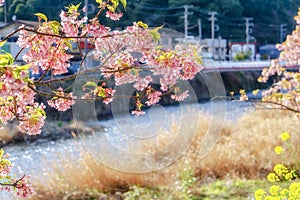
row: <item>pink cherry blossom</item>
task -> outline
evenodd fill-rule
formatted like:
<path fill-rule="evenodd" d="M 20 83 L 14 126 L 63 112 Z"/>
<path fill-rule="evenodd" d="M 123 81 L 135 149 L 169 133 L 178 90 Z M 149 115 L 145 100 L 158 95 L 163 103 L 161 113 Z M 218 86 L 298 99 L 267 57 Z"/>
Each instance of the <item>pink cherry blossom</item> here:
<path fill-rule="evenodd" d="M 183 93 L 179 94 L 173 94 L 172 93 L 171 98 L 177 101 L 182 101 L 188 97 L 189 96 L 188 91 L 188 90 L 184 91 Z"/>
<path fill-rule="evenodd" d="M 33 187 L 28 183 L 28 178 L 30 177 L 26 176 L 28 177 L 23 177 L 22 179 L 17 181 L 16 184 L 15 188 L 17 189 L 16 194 L 18 196 L 25 198 L 30 196 L 34 194 L 35 194 Z"/>
<path fill-rule="evenodd" d="M 158 103 L 161 98 L 162 93 L 158 91 L 154 91 L 154 92 L 149 93 L 147 97 L 148 99 L 145 103 L 149 106 L 153 105 L 157 103 Z"/>
<path fill-rule="evenodd" d="M 103 98 L 103 103 L 108 104 L 113 101 L 114 96 L 113 98 L 113 96 L 116 91 L 117 90 L 113 90 L 112 88 L 105 88 L 103 91 L 105 95 L 104 100 Z"/>
<path fill-rule="evenodd" d="M 3 6 L 5 2 L 5 0 L 0 0 L 0 6 Z"/>
<path fill-rule="evenodd" d="M 149 84 L 150 82 L 151 84 L 152 80 L 151 76 L 147 75 L 149 76 L 147 76 L 144 78 L 138 78 L 135 84 L 134 85 L 135 88 L 140 91 L 144 90 Z"/>
<path fill-rule="evenodd" d="M 120 19 L 123 15 L 123 13 L 117 13 L 110 11 L 106 11 L 106 17 L 111 19 L 115 21 Z"/>
<path fill-rule="evenodd" d="M 59 97 L 54 97 L 50 100 L 47 101 L 49 106 L 50 106 L 58 110 L 59 111 L 65 111 L 71 108 L 71 107 L 75 102 L 73 98 L 74 98 L 72 94 L 73 93 L 65 93 L 61 87 L 57 90 L 56 94 Z"/>
<path fill-rule="evenodd" d="M 61 24 L 63 29 L 63 31 L 66 35 L 67 36 L 78 36 L 79 32 L 79 28 L 83 27 L 83 25 L 87 20 L 86 16 L 81 19 L 78 19 L 78 18 L 80 15 L 81 14 L 76 11 L 75 13 L 75 11 L 71 13 L 67 13 L 63 11 L 62 10 L 60 16 L 61 20 Z"/>
<path fill-rule="evenodd" d="M 25 30 L 21 30 L 17 43 L 20 47 L 25 48 L 29 48 L 27 53 L 24 53 L 23 60 L 30 65 L 33 69 L 33 73 L 38 74 L 40 71 L 40 67 L 44 71 L 51 71 L 55 75 L 59 75 L 68 72 L 68 68 L 70 65 L 68 61 L 74 56 L 67 53 L 66 50 L 68 48 L 64 40 L 60 38 L 45 35 L 41 35 L 36 33 L 31 33 Z M 38 31 L 45 34 L 55 34 L 52 27 L 50 22 L 44 22 L 43 26 L 39 26 Z M 19 27 L 22 28 L 23 26 Z"/>
<path fill-rule="evenodd" d="M 21 119 L 19 123 L 18 127 L 20 130 L 21 131 L 28 134 L 29 135 L 33 135 L 40 134 L 41 132 L 41 130 L 44 125 L 46 116 L 44 111 L 45 107 L 43 104 L 39 105 L 40 104 L 36 103 L 32 106 L 31 107 L 27 106 L 27 112 L 21 115 L 20 117 Z"/>

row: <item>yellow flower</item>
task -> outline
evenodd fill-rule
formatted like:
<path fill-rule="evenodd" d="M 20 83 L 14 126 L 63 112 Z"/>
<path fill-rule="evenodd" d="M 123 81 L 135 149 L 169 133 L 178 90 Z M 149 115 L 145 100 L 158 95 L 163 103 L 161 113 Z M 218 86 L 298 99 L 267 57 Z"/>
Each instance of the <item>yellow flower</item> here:
<path fill-rule="evenodd" d="M 279 146 L 276 146 L 275 149 L 275 153 L 278 155 L 282 154 L 284 151 L 283 147 Z"/>
<path fill-rule="evenodd" d="M 263 198 L 266 193 L 264 190 L 260 189 L 258 189 L 257 191 L 256 189 L 254 196 L 255 196 L 255 200 L 263 200 Z"/>
<path fill-rule="evenodd" d="M 279 176 L 283 176 L 288 173 L 289 173 L 289 170 L 286 168 L 288 167 L 286 167 L 282 164 L 276 164 L 274 167 L 274 169 L 275 173 Z"/>
<path fill-rule="evenodd" d="M 290 134 L 289 133 L 285 131 L 285 133 L 284 131 L 281 135 L 281 139 L 282 141 L 286 141 L 290 139 Z"/>
<path fill-rule="evenodd" d="M 283 199 L 287 199 L 290 195 L 290 194 L 289 190 L 286 188 L 281 191 L 280 192 L 280 198 Z"/>
<path fill-rule="evenodd" d="M 285 180 L 292 180 L 293 176 L 292 173 L 288 173 L 284 175 Z"/>
<path fill-rule="evenodd" d="M 294 197 L 300 198 L 300 182 L 293 182 L 289 187 L 290 192 L 291 196 L 296 196 Z"/>
<path fill-rule="evenodd" d="M 269 191 L 272 196 L 275 197 L 273 196 L 278 196 L 280 188 L 278 185 L 273 185 L 271 186 Z"/>
<path fill-rule="evenodd" d="M 268 181 L 272 183 L 274 183 L 281 180 L 279 178 L 275 173 L 269 173 L 267 177 Z"/>

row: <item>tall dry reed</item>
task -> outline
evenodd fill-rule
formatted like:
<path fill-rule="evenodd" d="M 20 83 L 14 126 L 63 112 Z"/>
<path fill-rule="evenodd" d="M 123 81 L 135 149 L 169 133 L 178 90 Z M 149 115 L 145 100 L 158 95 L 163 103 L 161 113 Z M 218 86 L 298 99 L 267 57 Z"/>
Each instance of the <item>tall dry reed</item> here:
<path fill-rule="evenodd" d="M 300 144 L 300 122 L 296 115 L 288 111 L 280 110 L 258 110 L 247 113 L 243 116 L 235 123 L 212 120 L 209 116 L 202 115 L 198 118 L 201 122 L 196 132 L 195 138 L 190 146 L 182 156 L 177 161 L 161 170 L 142 174 L 121 172 L 110 168 L 102 164 L 94 157 L 86 151 L 81 151 L 77 160 L 69 159 L 68 152 L 58 157 L 58 161 L 47 164 L 47 169 L 44 169 L 47 174 L 47 178 L 33 177 L 33 183 L 38 193 L 35 198 L 39 199 L 46 196 L 54 199 L 73 191 L 84 191 L 96 189 L 102 191 L 108 191 L 125 190 L 132 185 L 149 186 L 166 185 L 174 183 L 180 170 L 184 167 L 184 163 L 188 163 L 194 170 L 196 176 L 202 181 L 219 178 L 245 178 L 254 179 L 262 177 L 269 171 L 275 163 L 279 162 L 279 158 L 274 152 L 275 146 L 281 144 L 280 135 L 284 130 L 290 132 L 292 143 L 298 148 Z M 140 149 L 134 149 L 137 151 L 154 151 L 158 148 L 158 144 L 162 146 L 168 145 L 170 138 L 167 139 L 162 136 L 178 131 L 178 124 L 173 124 L 170 130 L 161 130 L 168 132 L 154 141 L 148 141 L 140 145 Z M 201 157 L 203 148 L 205 142 L 203 138 L 208 135 L 219 135 L 213 148 L 205 157 Z M 157 155 L 157 162 L 164 156 L 169 155 Z M 197 118 L 191 114 L 191 120 Z M 169 149 L 171 157 L 173 149 Z M 218 134 L 213 132 L 218 130 Z"/>

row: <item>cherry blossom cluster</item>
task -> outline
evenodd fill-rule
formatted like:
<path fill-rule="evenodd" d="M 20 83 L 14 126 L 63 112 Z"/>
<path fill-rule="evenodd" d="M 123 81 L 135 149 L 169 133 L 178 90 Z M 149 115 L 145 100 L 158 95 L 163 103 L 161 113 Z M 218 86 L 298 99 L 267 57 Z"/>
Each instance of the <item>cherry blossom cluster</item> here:
<path fill-rule="evenodd" d="M 35 91 L 31 90 L 35 88 L 28 76 L 28 66 L 23 66 L 11 65 L 8 63 L 0 67 L 2 73 L 0 77 L 0 117 L 1 126 L 6 125 L 10 121 L 16 118 L 19 122 L 18 126 L 21 131 L 30 135 L 35 134 L 39 134 L 44 123 L 45 119 L 44 105 L 34 102 Z M 30 89 L 29 85 L 32 87 Z"/>
<path fill-rule="evenodd" d="M 3 6 L 5 2 L 5 0 L 0 0 L 0 6 Z"/>
<path fill-rule="evenodd" d="M 263 92 L 263 96 L 262 101 L 273 103 L 275 103 L 277 107 L 283 107 L 298 112 L 300 111 L 300 90 L 299 92 L 300 84 L 300 73 L 288 71 L 289 66 L 300 66 L 300 47 L 299 49 L 300 41 L 300 28 L 299 24 L 300 20 L 300 9 L 298 15 L 294 18 L 298 24 L 292 34 L 287 36 L 286 40 L 282 44 L 278 44 L 277 47 L 281 52 L 279 58 L 272 60 L 271 67 L 264 69 L 261 75 L 258 80 L 260 82 L 266 82 L 269 78 L 271 76 L 275 75 L 280 77 L 280 80 L 274 84 L 269 90 Z M 282 67 L 285 64 L 287 68 Z"/>
<path fill-rule="evenodd" d="M 30 196 L 34 194 L 35 194 L 35 193 L 32 187 L 28 182 L 28 178 L 30 177 L 26 176 L 28 177 L 23 177 L 22 179 L 18 180 L 15 181 L 16 185 L 15 183 L 15 188 L 17 189 L 16 191 L 16 195 L 19 196 L 23 197 L 25 198 Z"/>
<path fill-rule="evenodd" d="M 19 46 L 27 50 L 22 59 L 27 63 L 28 69 L 20 70 L 21 79 L 12 78 L 11 72 L 7 69 L 0 79 L 3 83 L 0 92 L 4 92 L 8 89 L 11 93 L 4 96 L 1 116 L 1 120 L 4 124 L 16 117 L 19 121 L 19 129 L 30 134 L 39 134 L 45 119 L 45 105 L 36 103 L 34 97 L 36 93 L 50 97 L 48 105 L 60 111 L 67 111 L 78 99 L 101 99 L 106 105 L 114 100 L 116 91 L 113 87 L 130 83 L 136 91 L 135 96 L 129 96 L 136 103 L 136 109 L 132 114 L 143 115 L 142 106 L 151 106 L 159 102 L 164 95 L 168 95 L 176 101 L 182 101 L 188 97 L 188 91 L 184 91 L 177 86 L 177 82 L 181 80 L 190 80 L 203 68 L 199 54 L 200 46 L 188 45 L 178 45 L 172 50 L 166 50 L 158 45 L 160 27 L 152 29 L 142 22 L 135 22 L 123 30 L 112 30 L 107 26 L 100 23 L 99 16 L 105 11 L 105 16 L 113 20 L 119 20 L 122 15 L 117 8 L 120 4 L 126 6 L 126 0 L 103 1 L 97 0 L 99 4 L 99 11 L 94 18 L 88 19 L 81 14 L 87 8 L 80 9 L 80 4 L 68 6 L 66 11 L 62 11 L 60 15 L 60 22 L 48 20 L 46 16 L 40 13 L 35 14 L 39 20 L 39 26 L 33 29 L 23 26 L 19 30 L 20 35 L 17 42 Z M 85 70 L 81 71 L 74 75 L 65 75 L 70 65 L 70 60 L 73 56 L 67 52 L 72 43 L 78 43 L 85 40 L 94 47 L 90 54 L 102 64 L 89 67 L 90 72 L 100 73 L 103 78 L 101 85 L 91 81 L 83 85 L 83 96 L 76 96 L 61 87 L 57 88 L 52 84 L 65 80 L 74 79 L 77 75 L 84 74 Z M 41 75 L 37 80 L 28 78 L 28 70 L 31 70 L 33 74 Z M 160 87 L 153 87 L 152 80 L 159 80 Z M 82 60 L 86 58 L 87 52 L 81 49 Z M 41 90 L 42 86 L 48 88 L 47 92 Z M 114 83 L 109 85 L 105 84 L 107 80 Z M 51 76 L 46 78 L 49 72 Z M 20 94 L 20 88 L 24 88 Z M 12 111 L 7 113 L 6 109 Z M 63 79 L 62 77 L 56 75 L 63 75 Z M 8 81 L 16 82 L 14 84 Z"/>
<path fill-rule="evenodd" d="M 62 11 L 60 14 L 61 23 L 63 32 L 67 35 L 66 36 L 72 37 L 76 36 L 75 37 L 79 35 L 79 29 L 83 27 L 83 25 L 87 20 L 86 16 L 81 19 L 79 19 L 77 18 L 81 15 L 80 14 L 78 11 L 78 9 L 69 9 L 69 11 L 68 12 Z"/>
<path fill-rule="evenodd" d="M 94 18 L 88 19 L 82 16 L 82 11 L 86 11 L 86 7 L 80 10 L 80 4 L 68 6 L 66 11 L 61 11 L 60 22 L 49 20 L 43 13 L 36 13 L 40 24 L 36 27 L 30 28 L 23 25 L 12 34 L 19 33 L 17 44 L 21 47 L 21 51 L 27 49 L 22 58 L 26 65 L 20 65 L 14 64 L 14 60 L 10 54 L 0 54 L 0 128 L 13 120 L 17 120 L 20 131 L 31 135 L 40 134 L 46 118 L 45 105 L 36 101 L 36 95 L 43 95 L 49 98 L 48 105 L 60 111 L 66 111 L 78 100 L 96 100 L 100 99 L 107 105 L 116 98 L 116 91 L 115 86 L 124 85 L 131 85 L 136 92 L 127 97 L 135 102 L 136 108 L 131 114 L 140 115 L 146 113 L 142 110 L 142 106 L 151 106 L 158 103 L 164 95 L 168 95 L 176 101 L 182 101 L 188 97 L 188 91 L 181 89 L 177 83 L 193 79 L 198 72 L 202 70 L 202 63 L 199 55 L 200 47 L 191 45 L 178 45 L 172 50 L 167 50 L 158 45 L 160 27 L 152 29 L 142 22 L 136 22 L 122 30 L 113 30 L 109 27 L 101 23 L 99 17 L 104 16 L 113 20 L 119 20 L 123 14 L 119 12 L 118 6 L 126 7 L 126 0 L 95 0 L 99 5 L 99 10 Z M 25 176 L 15 181 L 7 175 L 11 169 L 11 163 L 1 153 L 1 159 L 6 162 L 0 162 L 0 176 L 5 183 L 0 183 L 0 189 L 9 191 L 13 188 L 17 191 L 17 195 L 25 197 L 34 193 Z M 87 41 L 94 49 L 88 53 L 83 49 L 78 49 L 83 61 L 88 55 L 99 61 L 100 65 L 87 67 L 75 74 L 67 75 L 70 65 L 70 60 L 74 56 L 68 53 L 73 43 L 80 47 L 79 42 Z M 84 93 L 82 96 L 75 96 L 60 84 L 64 81 L 73 80 L 78 76 L 87 73 L 99 73 L 103 79 L 98 82 L 89 81 L 83 84 L 82 89 Z M 32 78 L 29 73 L 38 74 L 38 78 Z M 0 6 L 5 2 L 0 0 Z"/>
<path fill-rule="evenodd" d="M 56 93 L 56 96 L 51 99 L 47 101 L 48 105 L 52 107 L 57 109 L 59 111 L 65 111 L 71 108 L 71 107 L 75 102 L 74 98 L 72 93 L 65 93 L 63 90 L 63 88 L 59 87 L 55 93 Z"/>
<path fill-rule="evenodd" d="M 111 37 L 103 37 L 95 39 L 95 44 L 94 57 L 100 59 L 101 63 L 106 63 L 99 66 L 100 70 L 105 78 L 113 78 L 116 85 L 119 85 L 133 83 L 133 87 L 139 91 L 139 95 L 145 98 L 136 98 L 137 108 L 144 103 L 149 106 L 159 102 L 163 93 L 168 91 L 175 86 L 179 80 L 190 80 L 203 68 L 201 60 L 199 56 L 200 46 L 195 47 L 191 45 L 177 45 L 174 50 L 164 50 L 158 47 L 153 38 L 153 30 L 149 29 L 146 25 L 141 22 L 137 22 L 123 31 L 113 31 Z M 183 101 L 188 95 L 188 91 L 179 91 L 171 96 L 173 99 Z M 154 90 L 151 85 L 154 78 L 159 78 L 161 87 L 159 91 Z M 135 114 L 142 114 L 139 109 L 131 113 Z M 136 56 L 133 52 L 137 52 L 140 56 Z M 107 33 L 102 32 L 101 34 L 107 35 Z"/>
<path fill-rule="evenodd" d="M 87 100 L 101 98 L 102 101 L 103 99 L 103 103 L 108 104 L 112 101 L 113 101 L 115 90 L 109 87 L 108 88 L 105 82 L 98 86 L 96 83 L 92 82 L 88 82 L 82 87 L 83 91 L 87 91 L 84 96 L 83 98 Z"/>
<path fill-rule="evenodd" d="M 16 180 L 10 176 L 11 170 L 13 167 L 10 161 L 8 160 L 9 156 L 8 154 L 4 154 L 4 152 L 2 148 L 0 151 L 0 190 L 4 191 L 15 192 L 16 196 L 27 197 L 33 194 L 34 194 L 33 188 L 32 187 L 28 182 L 28 177 L 23 176 L 21 179 Z"/>
<path fill-rule="evenodd" d="M 53 22 L 45 22 L 37 28 L 37 33 L 33 34 L 26 30 L 21 30 L 17 43 L 20 47 L 29 49 L 24 55 L 23 60 L 31 67 L 33 74 L 39 74 L 41 69 L 44 73 L 50 71 L 54 75 L 59 75 L 68 72 L 68 67 L 70 66 L 69 61 L 73 56 L 67 53 L 66 51 L 68 48 L 67 43 L 69 43 L 65 39 L 49 35 L 56 35 L 56 30 L 53 26 Z"/>

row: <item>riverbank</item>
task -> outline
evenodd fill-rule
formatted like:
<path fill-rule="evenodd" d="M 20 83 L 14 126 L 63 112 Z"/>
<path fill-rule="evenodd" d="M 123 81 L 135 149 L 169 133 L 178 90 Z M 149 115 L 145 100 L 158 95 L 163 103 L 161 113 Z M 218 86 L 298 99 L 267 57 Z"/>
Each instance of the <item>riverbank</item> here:
<path fill-rule="evenodd" d="M 300 129 L 297 117 L 291 112 L 280 110 L 260 110 L 246 113 L 234 123 L 218 121 L 205 115 L 200 117 L 201 126 L 197 128 L 197 133 L 191 145 L 178 160 L 162 169 L 146 173 L 130 173 L 114 169 L 101 163 L 95 154 L 92 154 L 84 144 L 84 138 L 50 143 L 46 146 L 40 145 L 13 147 L 6 146 L 5 151 L 11 154 L 12 162 L 31 175 L 32 182 L 37 193 L 34 199 L 82 199 L 82 195 L 89 199 L 94 195 L 100 194 L 111 195 L 120 194 L 128 199 L 145 199 L 156 195 L 158 199 L 166 199 L 165 197 L 172 199 L 183 199 L 178 196 L 187 194 L 199 199 L 229 199 L 245 199 L 253 197 L 253 191 L 261 186 L 254 184 L 261 184 L 267 186 L 266 182 L 254 181 L 250 180 L 265 180 L 266 175 L 271 171 L 275 163 L 279 163 L 280 159 L 274 152 L 275 146 L 280 145 L 280 132 L 287 131 L 291 133 L 291 140 L 297 150 L 300 146 Z M 204 158 L 198 157 L 202 146 L 203 137 L 211 126 L 221 128 L 219 138 L 211 152 Z M 151 142 L 142 144 L 141 149 L 135 148 L 135 153 L 142 152 L 144 148 L 159 147 L 153 146 Z M 159 144 L 164 145 L 172 139 L 159 138 Z M 183 192 L 182 187 L 192 182 L 193 184 L 188 189 L 188 193 Z M 177 130 L 177 123 L 171 125 L 171 131 Z M 192 120 L 197 118 L 191 114 Z M 286 162 L 293 162 L 292 158 Z M 157 159 L 159 163 L 163 159 Z M 163 155 L 156 155 L 160 158 Z M 76 198 L 76 194 L 81 197 Z"/>

